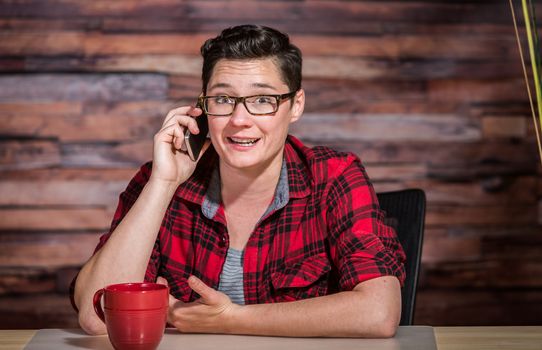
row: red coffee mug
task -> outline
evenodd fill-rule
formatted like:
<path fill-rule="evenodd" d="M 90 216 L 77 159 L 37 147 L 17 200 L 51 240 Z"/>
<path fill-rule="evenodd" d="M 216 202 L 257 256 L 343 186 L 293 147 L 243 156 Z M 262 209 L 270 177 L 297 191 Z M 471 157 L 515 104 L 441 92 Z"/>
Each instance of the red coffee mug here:
<path fill-rule="evenodd" d="M 95 312 L 106 325 L 109 338 L 114 348 L 118 350 L 153 350 L 157 348 L 162 338 L 166 326 L 169 295 L 169 290 L 167 286 L 155 283 L 122 283 L 108 286 L 95 292 L 93 301 Z M 102 309 L 101 303 L 102 295 L 104 300 L 104 308 Z"/>

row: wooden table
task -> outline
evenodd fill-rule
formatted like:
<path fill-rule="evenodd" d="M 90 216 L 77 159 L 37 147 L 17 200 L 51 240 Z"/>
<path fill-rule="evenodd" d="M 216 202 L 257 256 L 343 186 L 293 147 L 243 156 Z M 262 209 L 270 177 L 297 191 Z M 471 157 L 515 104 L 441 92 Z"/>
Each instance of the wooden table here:
<path fill-rule="evenodd" d="M 23 349 L 26 344 L 28 343 L 35 333 L 35 330 L 0 330 L 0 349 L 5 350 L 3 349 L 10 350 L 18 350 Z"/>
<path fill-rule="evenodd" d="M 436 339 L 439 350 L 491 350 L 497 349 L 508 350 L 542 350 L 542 326 L 531 326 L 527 327 L 434 327 Z"/>
<path fill-rule="evenodd" d="M 439 350 L 491 350 L 495 349 L 512 350 L 542 350 L 542 326 L 530 326 L 528 327 L 435 327 L 434 329 Z M 35 330 L 0 330 L 0 350 L 21 350 L 34 334 Z"/>

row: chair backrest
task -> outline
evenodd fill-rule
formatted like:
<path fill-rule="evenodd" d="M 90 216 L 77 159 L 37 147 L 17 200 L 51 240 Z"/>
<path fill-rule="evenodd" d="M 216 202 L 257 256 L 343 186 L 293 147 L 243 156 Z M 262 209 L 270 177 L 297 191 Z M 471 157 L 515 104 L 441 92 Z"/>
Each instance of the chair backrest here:
<path fill-rule="evenodd" d="M 406 279 L 401 292 L 402 296 L 402 312 L 400 325 L 411 325 L 413 320 L 419 271 L 422 249 L 424 230 L 426 200 L 424 191 L 419 189 L 408 189 L 398 191 L 378 193 L 377 195 L 381 209 L 385 211 L 387 220 L 391 226 L 395 228 L 399 239 L 405 252 L 406 256 L 405 268 L 406 272 Z"/>

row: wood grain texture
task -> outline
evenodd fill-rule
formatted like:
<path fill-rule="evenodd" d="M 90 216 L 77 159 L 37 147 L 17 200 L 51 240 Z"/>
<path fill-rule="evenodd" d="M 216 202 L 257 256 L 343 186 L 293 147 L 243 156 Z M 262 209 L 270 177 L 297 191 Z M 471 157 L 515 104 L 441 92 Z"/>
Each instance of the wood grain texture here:
<path fill-rule="evenodd" d="M 0 328 L 5 329 L 29 329 L 52 328 L 79 328 L 77 316 L 65 294 L 53 293 L 45 293 L 40 295 L 18 296 L 11 296 L 0 298 L 0 312 L 4 315 L 10 314 L 10 317 L 4 317 L 0 318 Z"/>
<path fill-rule="evenodd" d="M 290 129 L 293 134 L 309 141 L 316 140 L 320 142 L 333 141 L 351 142 L 372 140 L 395 141 L 419 141 L 450 142 L 454 141 L 469 142 L 481 139 L 480 129 L 476 122 L 466 119 L 458 118 L 452 115 L 410 115 L 406 117 L 402 115 L 392 115 L 380 114 L 376 115 L 314 114 L 306 113 L 300 121 L 292 125 Z"/>
<path fill-rule="evenodd" d="M 92 180 L 68 180 L 55 178 L 55 180 L 47 179 L 38 180 L 25 180 L 15 179 L 10 181 L 6 180 L 0 182 L 0 193 L 2 193 L 0 200 L 0 206 L 92 206 L 107 206 L 114 203 L 119 193 L 123 191 L 127 184 L 127 180 L 115 181 L 107 181 L 102 179 Z"/>
<path fill-rule="evenodd" d="M 29 169 L 50 167 L 59 165 L 61 157 L 60 152 L 59 145 L 53 141 L 17 140 L 13 141 L 3 140 L 0 139 L 0 170 L 21 169 Z"/>
<path fill-rule="evenodd" d="M 435 328 L 435 335 L 436 341 L 440 350 L 456 350 L 479 349 L 492 349 L 500 347 L 505 343 L 507 349 L 512 350 L 536 349 L 542 341 L 541 328 L 534 326 L 516 326 L 494 327 L 441 327 Z"/>
<path fill-rule="evenodd" d="M 415 323 L 419 323 L 422 319 L 430 324 L 438 323 L 442 325 L 456 325 L 458 318 L 463 320 L 462 326 L 479 325 L 483 324 L 487 326 L 498 325 L 512 326 L 517 325 L 535 325 L 540 323 L 540 316 L 542 309 L 542 303 L 540 289 L 529 289 L 521 291 L 506 289 L 482 289 L 478 290 L 468 289 L 456 289 L 449 288 L 440 290 L 419 290 L 418 295 Z"/>
<path fill-rule="evenodd" d="M 85 101 L 92 100 L 105 102 L 112 101 L 153 99 L 160 100 L 167 96 L 167 81 L 165 77 L 157 74 L 97 74 L 93 75 L 71 74 L 41 74 L 39 75 L 8 75 L 0 76 L 0 84 L 2 88 L 0 92 L 0 101 L 38 101 Z"/>
<path fill-rule="evenodd" d="M 91 255 L 95 247 L 98 243 L 99 233 L 72 232 L 67 231 L 64 233 L 51 233 L 45 232 L 29 233 L 22 235 L 19 233 L 3 233 L 0 237 L 1 246 L 0 247 L 0 267 L 8 267 L 32 268 L 39 267 L 49 269 L 57 269 L 65 267 L 82 265 Z"/>
<path fill-rule="evenodd" d="M 65 142 L 123 142 L 144 139 L 151 139 L 156 132 L 161 127 L 163 120 L 162 116 L 158 117 L 152 116 L 136 117 L 122 114 L 116 115 L 109 113 L 70 116 L 52 116 L 44 117 L 38 114 L 16 115 L 9 117 L 5 117 L 0 120 L 0 128 L 6 130 L 5 135 L 11 137 L 42 138 L 53 138 Z"/>
<path fill-rule="evenodd" d="M 0 230 L 14 230 L 19 229 L 24 231 L 29 230 L 74 230 L 97 229 L 106 229 L 113 213 L 109 212 L 104 208 L 78 208 L 34 208 L 30 209 L 24 208 L 4 209 L 0 209 L 0 216 L 2 220 L 0 224 Z"/>
<path fill-rule="evenodd" d="M 416 323 L 433 325 L 540 324 L 542 280 L 541 250 L 542 206 L 542 174 L 533 125 L 508 5 L 501 1 L 342 1 L 338 0 L 282 1 L 163 0 L 147 1 L 12 0 L 0 2 L 0 302 L 1 328 L 77 327 L 76 315 L 72 312 L 65 292 L 77 270 L 91 254 L 101 233 L 107 231 L 120 194 L 142 164 L 152 159 L 152 139 L 170 108 L 193 103 L 202 90 L 200 47 L 204 40 L 235 24 L 256 22 L 286 31 L 304 53 L 303 84 L 307 97 L 304 116 L 290 130 L 309 146 L 323 145 L 360 156 L 377 192 L 419 187 L 425 191 L 428 202 Z"/>

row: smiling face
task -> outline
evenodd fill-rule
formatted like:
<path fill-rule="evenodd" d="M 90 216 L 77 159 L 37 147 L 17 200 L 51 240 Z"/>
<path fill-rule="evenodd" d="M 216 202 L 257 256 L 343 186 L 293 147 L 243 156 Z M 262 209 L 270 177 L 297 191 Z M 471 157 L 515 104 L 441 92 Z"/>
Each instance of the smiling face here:
<path fill-rule="evenodd" d="M 274 115 L 255 116 L 250 114 L 242 103 L 238 104 L 231 116 L 209 116 L 209 132 L 214 147 L 220 157 L 221 169 L 229 168 L 233 170 L 254 171 L 260 173 L 269 169 L 280 169 L 282 162 L 282 154 L 290 123 L 297 121 L 303 112 L 304 104 L 304 91 L 300 89 L 291 100 L 281 101 L 278 111 Z M 207 87 L 207 95 L 212 96 L 216 95 L 245 96 L 264 94 L 276 95 L 290 92 L 287 85 L 282 81 L 281 76 L 273 59 L 268 58 L 253 60 L 237 60 L 221 59 L 215 66 Z"/>

